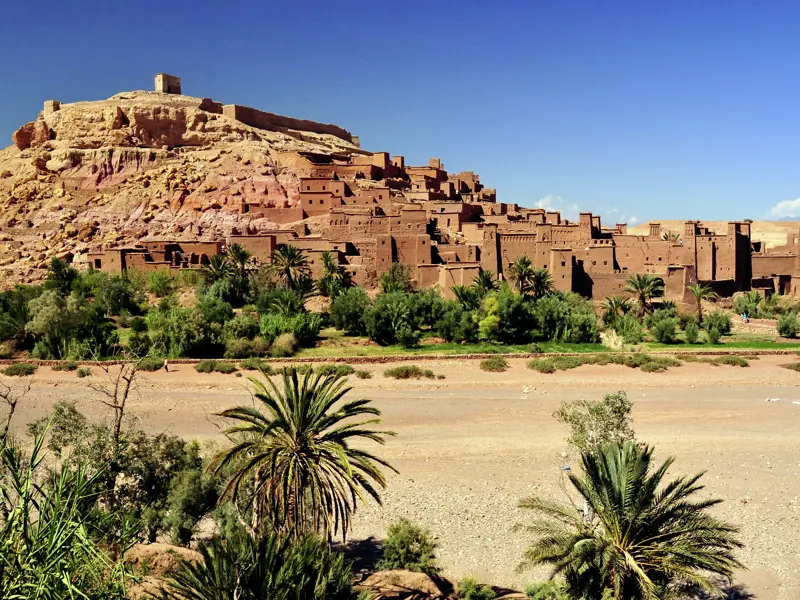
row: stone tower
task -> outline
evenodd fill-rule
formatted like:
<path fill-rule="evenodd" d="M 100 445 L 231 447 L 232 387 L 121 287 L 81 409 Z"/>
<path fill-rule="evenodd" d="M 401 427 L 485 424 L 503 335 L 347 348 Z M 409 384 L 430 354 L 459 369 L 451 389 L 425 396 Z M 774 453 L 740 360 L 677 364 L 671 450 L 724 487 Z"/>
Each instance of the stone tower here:
<path fill-rule="evenodd" d="M 159 73 L 155 75 L 155 91 L 158 93 L 174 94 L 181 95 L 181 81 L 179 77 L 174 76 L 163 73 Z"/>

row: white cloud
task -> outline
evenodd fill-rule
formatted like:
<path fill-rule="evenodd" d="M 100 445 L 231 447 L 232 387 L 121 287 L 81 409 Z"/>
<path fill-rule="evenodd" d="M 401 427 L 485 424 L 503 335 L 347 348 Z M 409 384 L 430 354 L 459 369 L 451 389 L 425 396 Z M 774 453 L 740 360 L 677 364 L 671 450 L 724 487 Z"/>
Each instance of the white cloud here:
<path fill-rule="evenodd" d="M 640 220 L 634 216 L 628 216 L 615 207 L 596 210 L 581 208 L 575 203 L 553 194 L 549 194 L 535 202 L 535 207 L 551 211 L 560 211 L 562 218 L 577 222 L 580 212 L 592 212 L 593 214 L 601 216 L 601 221 L 607 226 L 612 226 L 617 223 L 627 223 L 632 226 Z"/>
<path fill-rule="evenodd" d="M 781 201 L 770 209 L 767 216 L 780 219 L 783 218 L 800 218 L 800 198 L 792 200 Z"/>

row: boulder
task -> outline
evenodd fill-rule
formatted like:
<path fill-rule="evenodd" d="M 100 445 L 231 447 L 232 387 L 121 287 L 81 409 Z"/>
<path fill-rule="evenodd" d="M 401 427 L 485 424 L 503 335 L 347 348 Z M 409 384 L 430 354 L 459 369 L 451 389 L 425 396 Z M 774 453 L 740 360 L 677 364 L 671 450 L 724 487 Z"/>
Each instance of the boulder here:
<path fill-rule="evenodd" d="M 359 585 L 360 589 L 372 592 L 374 600 L 390 599 L 395 600 L 429 600 L 444 599 L 448 596 L 443 592 L 432 578 L 426 574 L 403 570 L 378 571 L 371 575 Z"/>

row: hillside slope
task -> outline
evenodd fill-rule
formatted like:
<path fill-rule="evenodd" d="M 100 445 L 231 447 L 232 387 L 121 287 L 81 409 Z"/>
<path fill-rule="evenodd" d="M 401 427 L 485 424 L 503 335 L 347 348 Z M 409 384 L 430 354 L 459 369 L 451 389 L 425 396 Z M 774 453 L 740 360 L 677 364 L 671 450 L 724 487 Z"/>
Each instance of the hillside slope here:
<path fill-rule="evenodd" d="M 201 98 L 138 91 L 118 94 L 104 101 L 62 104 L 59 111 L 41 115 L 14 133 L 12 146 L 0 151 L 0 273 L 6 283 L 37 280 L 51 257 L 71 255 L 78 264 L 85 259 L 87 250 L 101 244 L 128 245 L 142 238 L 217 239 L 233 232 L 257 232 L 276 227 L 266 219 L 240 213 L 241 202 L 261 202 L 275 206 L 289 206 L 298 200 L 299 183 L 295 173 L 276 166 L 276 152 L 301 151 L 349 153 L 360 151 L 350 142 L 333 135 L 294 131 L 276 132 L 253 128 L 226 116 L 201 109 Z"/>

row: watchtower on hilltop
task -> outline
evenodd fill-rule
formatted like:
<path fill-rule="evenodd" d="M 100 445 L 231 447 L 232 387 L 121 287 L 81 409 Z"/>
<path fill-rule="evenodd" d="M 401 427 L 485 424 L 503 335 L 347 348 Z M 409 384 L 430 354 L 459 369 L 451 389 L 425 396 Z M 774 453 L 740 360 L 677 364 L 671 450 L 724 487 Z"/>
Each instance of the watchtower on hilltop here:
<path fill-rule="evenodd" d="M 174 94 L 181 95 L 181 81 L 179 77 L 174 76 L 163 73 L 159 73 L 155 75 L 155 92 L 159 93 Z"/>

